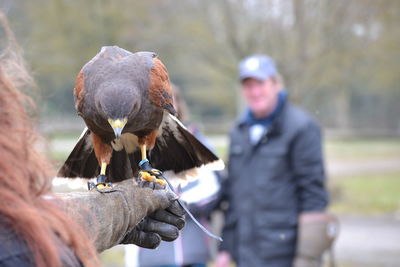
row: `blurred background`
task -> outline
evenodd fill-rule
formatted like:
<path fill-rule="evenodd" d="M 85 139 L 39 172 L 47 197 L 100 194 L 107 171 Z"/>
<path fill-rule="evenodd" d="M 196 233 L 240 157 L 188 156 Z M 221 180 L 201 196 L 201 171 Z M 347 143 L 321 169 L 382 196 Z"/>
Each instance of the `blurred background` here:
<path fill-rule="evenodd" d="M 335 255 L 339 266 L 398 266 L 400 259 L 400 15 L 400 1 L 392 0 L 203 0 L 95 0 L 89 1 L 67 0 L 0 0 L 0 7 L 6 14 L 22 48 L 28 65 L 38 86 L 32 93 L 40 112 L 36 126 L 46 138 L 45 150 L 58 164 L 65 159 L 84 126 L 74 109 L 72 91 L 75 78 L 81 67 L 105 45 L 116 45 L 131 51 L 155 51 L 167 66 L 172 81 L 179 86 L 189 106 L 190 120 L 200 126 L 222 158 L 227 158 L 227 134 L 236 117 L 243 111 L 243 105 L 237 77 L 237 62 L 252 53 L 265 53 L 275 58 L 292 101 L 306 109 L 319 120 L 325 131 L 325 153 L 332 203 L 330 210 L 339 216 L 341 223 L 341 234 L 335 245 Z M 102 254 L 104 266 L 124 266 L 123 249 L 117 248 Z"/>

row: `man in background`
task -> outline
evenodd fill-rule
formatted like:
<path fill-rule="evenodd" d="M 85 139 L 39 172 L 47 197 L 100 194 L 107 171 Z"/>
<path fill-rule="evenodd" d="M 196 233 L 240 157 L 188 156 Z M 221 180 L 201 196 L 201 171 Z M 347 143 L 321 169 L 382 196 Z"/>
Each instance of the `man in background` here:
<path fill-rule="evenodd" d="M 226 212 L 223 239 L 216 262 L 217 267 L 229 266 L 232 259 L 240 267 L 247 266 L 251 267 L 266 266 L 289 267 L 298 262 L 296 266 L 304 266 L 295 258 L 300 256 L 298 243 L 305 243 L 297 238 L 302 224 L 302 217 L 311 218 L 311 221 L 325 221 L 324 211 L 329 201 L 325 187 L 325 178 L 320 128 L 317 122 L 306 112 L 290 103 L 287 98 L 287 93 L 283 88 L 275 63 L 270 57 L 263 55 L 253 55 L 241 61 L 239 67 L 239 77 L 242 89 L 242 93 L 248 107 L 244 114 L 231 131 L 228 170 L 225 189 L 225 200 L 230 204 Z M 320 232 L 311 231 L 307 234 L 320 240 L 326 233 L 326 227 L 322 227 Z M 307 266 L 316 266 L 325 247 L 316 252 L 315 260 Z"/>

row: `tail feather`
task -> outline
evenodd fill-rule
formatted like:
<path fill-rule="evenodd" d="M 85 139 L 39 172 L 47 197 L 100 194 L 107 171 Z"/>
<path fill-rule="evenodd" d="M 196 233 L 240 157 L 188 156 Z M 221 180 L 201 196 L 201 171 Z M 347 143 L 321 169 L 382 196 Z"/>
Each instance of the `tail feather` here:
<path fill-rule="evenodd" d="M 125 180 L 133 177 L 137 175 L 135 166 L 137 166 L 138 162 L 134 163 L 133 161 L 134 157 L 126 152 L 124 148 L 123 150 L 119 151 L 113 151 L 110 163 L 108 167 L 107 168 L 107 175 L 108 181 L 113 182 L 117 182 Z"/>
<path fill-rule="evenodd" d="M 91 179 L 99 175 L 100 171 L 100 167 L 95 155 L 89 129 L 86 128 L 72 151 L 63 165 L 58 172 L 57 177 L 74 178 L 80 178 Z M 120 151 L 113 151 L 112 157 L 106 173 L 109 182 L 118 182 L 133 177 L 133 172 L 132 165 L 125 150 Z"/>

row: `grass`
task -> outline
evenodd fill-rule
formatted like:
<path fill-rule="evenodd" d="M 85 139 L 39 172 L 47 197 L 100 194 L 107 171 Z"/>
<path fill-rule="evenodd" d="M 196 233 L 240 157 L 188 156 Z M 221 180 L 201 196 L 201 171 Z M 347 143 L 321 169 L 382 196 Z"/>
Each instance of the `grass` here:
<path fill-rule="evenodd" d="M 331 179 L 330 188 L 332 192 L 332 203 L 331 208 L 333 212 L 352 214 L 372 215 L 386 213 L 392 213 L 400 211 L 400 196 L 399 192 L 400 186 L 400 172 L 394 173 L 384 173 L 377 175 L 369 175 L 345 177 L 338 177 Z"/>
<path fill-rule="evenodd" d="M 100 254 L 100 259 L 104 267 L 121 267 L 125 266 L 124 261 L 124 256 L 125 254 L 123 246 L 117 246 L 107 250 Z"/>
<path fill-rule="evenodd" d="M 228 154 L 228 148 L 224 146 L 217 146 L 216 145 L 215 150 L 216 155 L 217 155 L 226 162 L 228 158 L 227 152 Z"/>
<path fill-rule="evenodd" d="M 400 158 L 400 139 L 346 139 L 342 140 L 327 140 L 324 144 L 324 149 L 327 159 L 334 160 L 345 160 L 349 159 L 354 161 L 355 160 L 368 160 L 384 158 Z"/>

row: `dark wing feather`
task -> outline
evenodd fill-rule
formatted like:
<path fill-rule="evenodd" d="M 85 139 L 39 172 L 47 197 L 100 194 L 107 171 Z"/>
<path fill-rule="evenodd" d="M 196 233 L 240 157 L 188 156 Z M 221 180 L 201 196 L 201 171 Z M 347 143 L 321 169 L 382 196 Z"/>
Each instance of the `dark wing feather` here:
<path fill-rule="evenodd" d="M 95 156 L 92 143 L 89 129 L 86 129 L 65 162 L 61 168 L 58 172 L 57 177 L 78 178 L 92 178 L 96 176 L 99 172 L 98 168 L 99 168 L 98 162 Z"/>
<path fill-rule="evenodd" d="M 159 136 L 157 139 L 155 146 L 151 151 L 149 159 L 153 167 L 164 171 L 171 170 L 177 173 L 205 165 L 214 162 L 218 162 L 220 159 L 187 130 L 176 118 L 169 114 L 165 113 L 161 127 Z"/>

